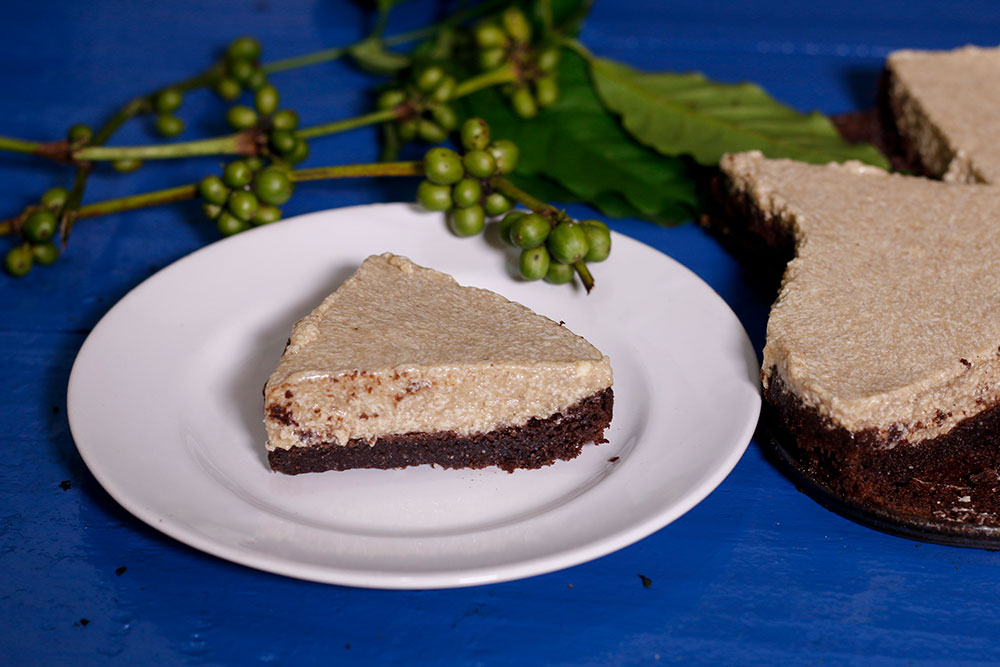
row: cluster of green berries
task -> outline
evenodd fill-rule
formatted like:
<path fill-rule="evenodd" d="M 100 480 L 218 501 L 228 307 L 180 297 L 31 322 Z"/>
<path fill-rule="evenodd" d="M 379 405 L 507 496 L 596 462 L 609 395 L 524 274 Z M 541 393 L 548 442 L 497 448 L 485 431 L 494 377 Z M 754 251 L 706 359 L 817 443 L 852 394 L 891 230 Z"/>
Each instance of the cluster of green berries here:
<path fill-rule="evenodd" d="M 249 37 L 241 37 L 230 43 L 218 68 L 213 88 L 224 101 L 237 102 L 246 89 L 253 94 L 253 105 L 235 104 L 227 110 L 226 121 L 236 131 L 259 129 L 259 150 L 264 157 L 252 157 L 231 162 L 225 165 L 222 175 L 206 176 L 198 185 L 205 215 L 215 223 L 221 235 L 229 236 L 251 228 L 280 220 L 282 213 L 280 209 L 292 196 L 293 185 L 288 173 L 290 166 L 304 161 L 309 155 L 309 144 L 295 133 L 300 122 L 297 113 L 289 109 L 279 109 L 280 96 L 276 88 L 268 82 L 266 74 L 259 64 L 261 52 L 259 41 Z"/>
<path fill-rule="evenodd" d="M 276 161 L 292 164 L 297 164 L 308 158 L 310 150 L 307 141 L 296 134 L 299 122 L 298 113 L 289 109 L 277 109 L 279 97 L 277 92 L 271 85 L 257 92 L 255 99 L 255 108 L 242 105 L 232 106 L 227 113 L 227 121 L 235 130 L 245 130 L 256 128 L 266 129 L 266 133 L 262 136 L 263 142 L 262 151 Z"/>
<path fill-rule="evenodd" d="M 240 97 L 245 89 L 256 92 L 268 85 L 267 77 L 260 65 L 261 48 L 259 42 L 252 37 L 240 37 L 229 44 L 221 61 L 215 69 L 212 86 L 218 96 L 228 102 L 234 102 Z"/>
<path fill-rule="evenodd" d="M 19 232 L 23 242 L 6 253 L 4 263 L 6 271 L 16 277 L 24 276 L 31 270 L 34 264 L 51 265 L 59 258 L 60 250 L 54 240 L 59 230 L 59 216 L 66 203 L 68 196 L 67 189 L 60 187 L 53 187 L 42 194 L 40 204 L 28 208 L 22 217 Z"/>
<path fill-rule="evenodd" d="M 519 265 L 521 276 L 527 280 L 544 279 L 557 285 L 572 281 L 574 274 L 574 265 L 578 262 L 601 262 L 609 256 L 611 243 L 610 231 L 606 224 L 598 220 L 587 220 L 577 221 L 566 218 L 555 221 L 553 217 L 537 213 L 511 211 L 501 220 L 499 231 L 502 239 L 520 250 Z"/>
<path fill-rule="evenodd" d="M 242 37 L 230 42 L 221 61 L 214 69 L 212 76 L 212 86 L 219 96 L 226 101 L 233 102 L 241 96 L 245 87 L 256 94 L 266 97 L 277 94 L 274 88 L 268 84 L 266 75 L 259 65 L 260 45 L 254 38 Z M 176 113 L 183 103 L 183 91 L 176 87 L 170 87 L 158 92 L 151 97 L 150 103 L 155 114 L 154 127 L 158 133 L 165 137 L 172 138 L 181 135 L 185 128 L 185 123 Z"/>
<path fill-rule="evenodd" d="M 603 222 L 596 220 L 575 221 L 560 213 L 540 213 L 511 210 L 515 204 L 502 193 L 493 188 L 497 178 L 511 173 L 516 167 L 519 151 L 516 145 L 508 140 L 491 140 L 489 125 L 482 118 L 471 118 L 463 123 L 460 131 L 463 154 L 444 147 L 431 148 L 424 157 L 425 180 L 418 185 L 417 200 L 424 208 L 434 211 L 449 211 L 449 226 L 457 236 L 473 236 L 483 231 L 486 218 L 504 215 L 499 225 L 500 238 L 520 251 L 519 262 L 520 274 L 527 280 L 545 279 L 559 285 L 572 281 L 576 262 L 601 262 L 609 256 L 611 243 L 610 229 Z"/>
<path fill-rule="evenodd" d="M 396 131 L 401 141 L 408 142 L 418 138 L 427 143 L 439 143 L 447 139 L 449 133 L 458 127 L 458 115 L 452 106 L 448 104 L 454 93 L 457 81 L 439 65 L 430 65 L 419 70 L 408 85 L 402 88 L 392 88 L 381 93 L 375 103 L 378 109 L 401 109 L 400 117 L 396 122 Z"/>
<path fill-rule="evenodd" d="M 281 218 L 282 213 L 279 207 L 289 200 L 293 191 L 293 185 L 285 167 L 281 165 L 264 166 L 260 157 L 234 161 L 226 165 L 221 176 L 211 175 L 202 179 L 198 185 L 198 191 L 203 201 L 203 210 L 206 216 L 215 222 L 221 235 L 229 236 L 253 227 L 275 222 Z"/>
<path fill-rule="evenodd" d="M 180 107 L 183 101 L 183 93 L 179 88 L 171 87 L 162 90 L 153 95 L 150 101 L 155 113 L 154 127 L 159 134 L 168 138 L 176 137 L 183 133 L 186 126 L 184 121 L 175 113 Z"/>
<path fill-rule="evenodd" d="M 473 236 L 483 231 L 486 218 L 502 215 L 513 208 L 513 201 L 493 188 L 492 177 L 510 174 L 517 165 L 519 150 L 514 143 L 503 139 L 491 141 L 489 127 L 482 118 L 469 118 L 461 127 L 461 142 L 465 151 L 463 155 L 444 147 L 431 148 L 426 154 L 424 161 L 425 180 L 418 185 L 417 198 L 422 207 L 435 211 L 449 211 L 449 223 L 453 232 L 460 236 Z"/>
<path fill-rule="evenodd" d="M 253 95 L 253 104 L 236 104 L 227 109 L 226 120 L 230 127 L 238 131 L 259 128 L 266 131 L 264 151 L 279 160 L 293 164 L 304 161 L 309 155 L 309 144 L 295 133 L 299 123 L 298 115 L 290 109 L 279 109 L 280 97 L 278 90 L 268 82 L 266 75 L 259 65 L 260 45 L 254 38 L 242 37 L 230 43 L 220 66 L 220 75 L 214 83 L 215 91 L 226 101 L 235 102 L 242 96 L 245 86 Z"/>
<path fill-rule="evenodd" d="M 556 74 L 560 57 L 559 47 L 549 44 L 532 47 L 532 26 L 520 7 L 512 6 L 503 11 L 499 21 L 489 20 L 477 25 L 474 30 L 474 36 L 478 51 L 478 63 L 483 70 L 493 70 L 509 62 L 514 64 L 519 80 L 502 88 L 503 93 L 508 97 L 514 112 L 523 118 L 533 118 L 540 110 L 556 103 L 559 93 Z"/>

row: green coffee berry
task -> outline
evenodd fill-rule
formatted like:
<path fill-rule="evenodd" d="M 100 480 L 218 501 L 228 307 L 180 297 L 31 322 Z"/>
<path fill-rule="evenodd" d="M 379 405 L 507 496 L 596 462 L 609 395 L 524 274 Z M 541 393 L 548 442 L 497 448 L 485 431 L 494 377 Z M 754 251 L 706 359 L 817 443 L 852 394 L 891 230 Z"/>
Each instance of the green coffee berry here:
<path fill-rule="evenodd" d="M 41 198 L 41 204 L 48 208 L 58 210 L 64 207 L 69 195 L 68 191 L 64 187 L 56 186 L 45 191 Z"/>
<path fill-rule="evenodd" d="M 431 182 L 442 185 L 452 185 L 462 179 L 464 175 L 463 161 L 456 152 L 446 148 L 440 147 L 431 149 L 425 154 L 424 163 L 425 174 Z"/>
<path fill-rule="evenodd" d="M 572 264 L 584 258 L 589 250 L 586 235 L 581 225 L 566 221 L 562 221 L 553 228 L 546 241 L 547 246 L 553 258 L 560 263 Z"/>
<path fill-rule="evenodd" d="M 510 210 L 515 205 L 512 201 L 500 192 L 492 192 L 483 199 L 483 206 L 487 215 L 491 217 L 495 217 L 503 214 Z"/>
<path fill-rule="evenodd" d="M 456 235 L 464 237 L 472 236 L 478 234 L 483 230 L 485 223 L 485 215 L 481 206 L 475 203 L 470 207 L 452 209 L 449 220 L 451 229 Z"/>
<path fill-rule="evenodd" d="M 463 178 L 454 185 L 452 189 L 452 200 L 457 207 L 467 207 L 479 203 L 482 195 L 482 188 L 481 183 L 478 179 L 470 178 Z"/>
<path fill-rule="evenodd" d="M 498 173 L 504 175 L 512 173 L 515 169 L 517 165 L 519 157 L 519 149 L 516 144 L 509 140 L 505 139 L 498 139 L 491 144 L 487 149 L 494 158 L 496 162 Z"/>
<path fill-rule="evenodd" d="M 171 113 L 177 110 L 181 106 L 183 99 L 183 94 L 179 89 L 171 87 L 163 90 L 156 94 L 153 99 L 153 106 L 155 111 L 159 113 Z"/>
<path fill-rule="evenodd" d="M 539 247 L 523 250 L 519 258 L 519 267 L 521 276 L 526 280 L 533 281 L 541 279 L 547 275 L 551 262 L 550 255 L 544 245 Z"/>
<path fill-rule="evenodd" d="M 509 237 L 512 244 L 523 249 L 529 249 L 538 247 L 545 243 L 550 233 L 551 225 L 546 218 L 536 213 L 531 213 L 519 218 L 513 222 L 509 232 Z"/>
<path fill-rule="evenodd" d="M 426 209 L 432 211 L 444 211 L 452 208 L 452 188 L 448 185 L 443 185 L 434 183 L 428 180 L 423 180 L 418 187 L 417 194 L 417 202 Z"/>
<path fill-rule="evenodd" d="M 483 179 L 488 178 L 496 172 L 497 165 L 496 160 L 492 154 L 485 150 L 470 150 L 463 156 L 462 161 L 466 171 L 474 177 Z"/>
<path fill-rule="evenodd" d="M 584 220 L 579 223 L 584 231 L 587 239 L 588 247 L 588 251 L 583 260 L 589 262 L 597 262 L 604 261 L 609 256 L 611 247 L 611 236 L 610 231 L 606 224 L 598 220 Z"/>
<path fill-rule="evenodd" d="M 553 284 L 565 284 L 573 281 L 575 272 L 573 266 L 568 264 L 564 264 L 552 261 L 549 266 L 545 278 L 546 281 Z"/>
<path fill-rule="evenodd" d="M 488 123 L 482 118 L 474 117 L 466 120 L 462 125 L 460 133 L 462 146 L 467 150 L 484 150 L 490 145 L 490 131 Z"/>
<path fill-rule="evenodd" d="M 60 255 L 59 247 L 51 241 L 41 243 L 32 245 L 31 250 L 33 261 L 40 265 L 47 266 L 55 263 L 58 259 Z"/>

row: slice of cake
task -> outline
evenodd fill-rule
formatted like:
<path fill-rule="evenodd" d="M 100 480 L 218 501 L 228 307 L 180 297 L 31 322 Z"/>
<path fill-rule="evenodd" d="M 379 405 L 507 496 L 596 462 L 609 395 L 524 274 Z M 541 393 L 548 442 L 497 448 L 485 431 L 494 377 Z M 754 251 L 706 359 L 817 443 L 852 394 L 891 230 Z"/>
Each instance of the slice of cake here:
<path fill-rule="evenodd" d="M 880 121 L 886 144 L 890 151 L 903 156 L 905 168 L 912 172 L 955 182 L 1000 184 L 1000 99 L 1000 48 L 981 48 L 968 46 L 950 51 L 925 51 L 905 50 L 893 52 L 887 60 L 879 97 Z"/>
<path fill-rule="evenodd" d="M 577 456 L 586 442 L 602 442 L 613 412 L 612 373 L 609 359 L 584 339 L 555 322 L 487 290 L 460 286 L 447 274 L 416 265 L 404 257 L 386 254 L 367 258 L 353 276 L 296 325 L 281 360 L 265 386 L 265 417 L 270 465 L 274 470 L 288 474 L 358 468 L 394 468 L 430 463 L 449 468 L 537 468 Z"/>
<path fill-rule="evenodd" d="M 786 246 L 791 257 L 768 322 L 762 369 L 765 404 L 771 423 L 807 475 L 842 498 L 872 511 L 932 517 L 936 520 L 985 524 L 1000 524 L 1000 188 L 953 184 L 894 174 L 858 164 L 815 166 L 787 160 L 770 160 L 755 152 L 725 156 L 721 163 L 722 180 L 717 189 L 722 198 L 726 226 Z"/>

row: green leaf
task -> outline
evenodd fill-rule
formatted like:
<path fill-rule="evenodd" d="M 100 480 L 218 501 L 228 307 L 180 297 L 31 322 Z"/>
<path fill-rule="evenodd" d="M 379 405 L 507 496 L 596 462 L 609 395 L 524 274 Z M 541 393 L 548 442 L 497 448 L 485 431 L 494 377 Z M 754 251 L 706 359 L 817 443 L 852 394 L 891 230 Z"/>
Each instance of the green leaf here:
<path fill-rule="evenodd" d="M 410 58 L 404 55 L 393 52 L 386 49 L 381 39 L 374 37 L 369 37 L 349 49 L 349 54 L 360 67 L 372 74 L 390 75 L 410 66 Z"/>
<path fill-rule="evenodd" d="M 521 177 L 544 177 L 553 181 L 580 200 L 594 206 L 608 215 L 638 217 L 662 223 L 679 223 L 690 219 L 698 204 L 696 184 L 686 159 L 679 157 L 667 157 L 639 144 L 622 127 L 616 118 L 605 109 L 592 88 L 585 61 L 573 52 L 564 51 L 559 74 L 560 97 L 557 103 L 528 122 L 512 114 L 507 100 L 493 88 L 466 97 L 466 109 L 469 114 L 481 116 L 490 122 L 493 137 L 512 139 L 522 151 L 517 173 Z"/>
<path fill-rule="evenodd" d="M 773 158 L 790 158 L 812 163 L 840 162 L 855 159 L 888 169 L 886 159 L 870 144 L 846 144 L 826 116 L 816 112 L 804 114 L 776 101 L 758 86 L 750 83 L 726 84 L 710 81 L 700 74 L 645 73 L 607 59 L 589 57 L 590 69 L 595 87 L 606 106 L 621 117 L 624 127 L 639 141 L 666 155 L 690 154 L 702 165 L 716 165 L 723 154 L 756 149 Z"/>
<path fill-rule="evenodd" d="M 618 194 L 613 192 L 607 192 L 596 197 L 590 204 L 607 216 L 613 218 L 642 218 L 665 225 L 670 225 L 691 219 L 691 210 L 687 202 L 679 202 L 676 208 L 667 207 L 659 214 L 646 215 L 639 211 Z M 564 204 L 577 203 L 582 200 L 553 181 L 540 174 L 528 176 L 516 173 L 508 177 L 515 185 L 543 201 Z"/>
<path fill-rule="evenodd" d="M 551 203 L 556 202 L 563 204 L 576 203 L 580 201 L 578 197 L 564 188 L 554 181 L 541 174 L 528 174 L 516 172 L 507 177 L 513 184 L 541 200 Z"/>

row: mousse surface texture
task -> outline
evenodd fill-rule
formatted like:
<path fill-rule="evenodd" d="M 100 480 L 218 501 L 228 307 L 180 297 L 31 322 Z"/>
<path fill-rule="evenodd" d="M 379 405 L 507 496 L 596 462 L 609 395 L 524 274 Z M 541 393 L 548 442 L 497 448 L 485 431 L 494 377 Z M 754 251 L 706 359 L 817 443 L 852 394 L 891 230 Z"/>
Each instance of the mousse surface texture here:
<path fill-rule="evenodd" d="M 419 266 L 401 256 L 386 254 L 367 258 L 354 275 L 294 327 L 285 352 L 265 388 L 265 421 L 271 467 L 289 473 L 360 467 L 388 468 L 433 463 L 449 467 L 536 467 L 578 455 L 583 443 L 603 440 L 603 431 L 611 419 L 611 361 L 584 339 L 555 322 L 487 290 L 460 286 L 447 274 Z"/>

